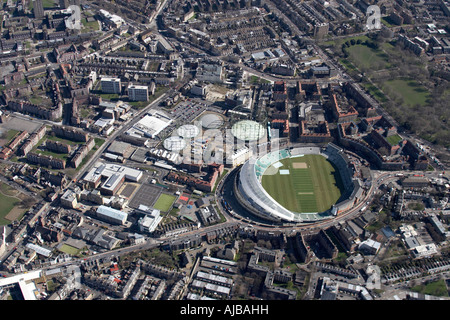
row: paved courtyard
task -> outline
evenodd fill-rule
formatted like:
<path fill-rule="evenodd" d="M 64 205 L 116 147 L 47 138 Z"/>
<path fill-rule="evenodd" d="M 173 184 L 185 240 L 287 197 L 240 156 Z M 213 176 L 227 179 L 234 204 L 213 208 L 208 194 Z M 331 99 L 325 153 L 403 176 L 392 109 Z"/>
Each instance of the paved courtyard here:
<path fill-rule="evenodd" d="M 140 203 L 147 206 L 152 207 L 162 192 L 163 188 L 155 185 L 147 184 L 142 184 L 140 188 L 135 193 L 129 204 L 130 207 L 135 208 L 139 207 Z"/>

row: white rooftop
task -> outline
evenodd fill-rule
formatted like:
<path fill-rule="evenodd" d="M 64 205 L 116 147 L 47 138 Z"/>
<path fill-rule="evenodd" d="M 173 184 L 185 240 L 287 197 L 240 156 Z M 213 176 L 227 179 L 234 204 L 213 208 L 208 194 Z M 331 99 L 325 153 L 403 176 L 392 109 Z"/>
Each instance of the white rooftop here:
<path fill-rule="evenodd" d="M 133 89 L 138 89 L 147 90 L 148 88 L 148 86 L 140 85 L 136 85 L 132 84 L 128 86 L 128 89 L 132 88 Z"/>
<path fill-rule="evenodd" d="M 46 257 L 49 257 L 51 254 L 51 250 L 45 248 L 38 245 L 31 243 L 29 243 L 25 246 L 28 248 L 37 252 L 37 253 Z"/>
<path fill-rule="evenodd" d="M 103 77 L 102 76 L 101 81 L 118 81 L 116 82 L 120 81 L 120 78 L 108 77 Z"/>
<path fill-rule="evenodd" d="M 24 273 L 5 278 L 0 278 L 0 287 L 10 285 L 16 283 L 18 283 L 25 300 L 37 300 L 35 293 L 36 288 L 32 280 L 41 277 L 42 273 L 42 270 L 37 270 L 35 271 L 31 271 Z"/>
<path fill-rule="evenodd" d="M 169 118 L 162 114 L 154 113 L 153 115 L 147 114 L 129 130 L 126 132 L 130 134 L 134 132 L 139 133 L 143 136 L 145 136 L 153 138 L 159 134 L 163 130 L 172 123 L 173 120 Z"/>
<path fill-rule="evenodd" d="M 119 210 L 109 207 L 102 205 L 98 207 L 97 212 L 98 213 L 112 218 L 119 221 L 126 221 L 128 214 Z"/>
<path fill-rule="evenodd" d="M 101 176 L 109 178 L 115 174 L 121 174 L 125 175 L 125 179 L 127 179 L 135 182 L 139 181 L 143 174 L 142 171 L 124 166 L 116 164 L 105 163 L 100 161 L 98 161 L 94 166 L 85 176 L 83 180 L 87 182 L 93 182 L 97 181 Z"/>

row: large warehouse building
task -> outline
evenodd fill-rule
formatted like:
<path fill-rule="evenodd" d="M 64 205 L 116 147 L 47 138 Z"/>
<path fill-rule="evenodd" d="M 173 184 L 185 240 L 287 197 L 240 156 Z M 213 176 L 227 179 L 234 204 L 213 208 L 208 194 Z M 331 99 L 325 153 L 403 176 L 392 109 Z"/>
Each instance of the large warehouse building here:
<path fill-rule="evenodd" d="M 154 139 L 162 131 L 170 125 L 173 121 L 167 114 L 162 111 L 158 110 L 150 110 L 147 114 L 125 133 L 128 135 L 136 137 L 145 137 Z"/>

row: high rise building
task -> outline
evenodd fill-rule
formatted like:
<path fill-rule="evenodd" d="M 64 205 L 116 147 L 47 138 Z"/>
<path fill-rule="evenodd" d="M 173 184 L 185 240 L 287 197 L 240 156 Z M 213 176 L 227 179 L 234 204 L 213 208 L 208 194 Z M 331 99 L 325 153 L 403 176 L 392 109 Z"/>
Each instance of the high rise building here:
<path fill-rule="evenodd" d="M 34 0 L 33 5 L 33 9 L 34 17 L 38 19 L 40 19 L 44 17 L 44 13 L 43 2 L 42 0 Z"/>
<path fill-rule="evenodd" d="M 136 85 L 130 84 L 128 87 L 128 95 L 130 100 L 135 101 L 148 101 L 148 86 Z"/>
<path fill-rule="evenodd" d="M 319 39 L 323 38 L 328 34 L 329 28 L 329 24 L 327 23 L 317 23 L 314 27 L 314 38 Z"/>
<path fill-rule="evenodd" d="M 102 79 L 101 77 L 101 89 L 103 93 L 107 93 L 120 94 L 121 92 L 121 83 L 120 78 L 103 77 Z"/>
<path fill-rule="evenodd" d="M 60 0 L 59 2 L 61 10 L 62 9 L 67 9 L 69 6 L 70 5 L 69 0 Z"/>

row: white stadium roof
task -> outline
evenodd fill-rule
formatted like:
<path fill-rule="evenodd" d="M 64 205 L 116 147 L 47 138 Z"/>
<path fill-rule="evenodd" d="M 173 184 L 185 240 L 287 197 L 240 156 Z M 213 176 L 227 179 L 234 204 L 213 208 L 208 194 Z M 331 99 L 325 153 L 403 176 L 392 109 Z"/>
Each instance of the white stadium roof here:
<path fill-rule="evenodd" d="M 329 147 L 322 151 L 320 147 L 300 147 L 300 148 L 276 150 L 261 157 L 256 160 L 249 160 L 242 166 L 240 170 L 238 188 L 239 192 L 238 199 L 241 204 L 256 215 L 265 219 L 280 221 L 301 222 L 311 222 L 326 219 L 331 217 L 332 213 L 328 210 L 324 212 L 313 212 L 301 213 L 288 210 L 271 197 L 261 184 L 261 178 L 266 170 L 274 163 L 285 158 L 298 156 L 302 154 L 319 154 L 325 157 L 334 163 L 339 161 L 339 151 Z M 349 198 L 354 197 L 357 189 L 351 180 L 346 187 L 354 189 Z M 339 169 L 344 169 L 344 166 Z"/>

